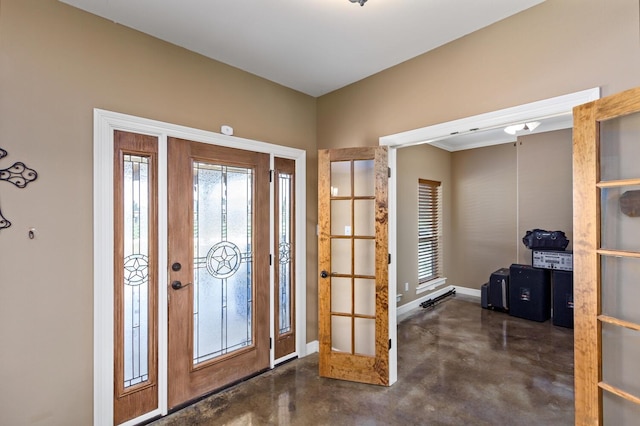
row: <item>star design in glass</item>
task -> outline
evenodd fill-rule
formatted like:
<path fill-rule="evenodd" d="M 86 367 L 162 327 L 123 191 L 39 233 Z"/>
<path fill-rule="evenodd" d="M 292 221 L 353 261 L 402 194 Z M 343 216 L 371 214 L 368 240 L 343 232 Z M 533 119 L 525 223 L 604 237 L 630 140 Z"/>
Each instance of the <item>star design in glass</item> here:
<path fill-rule="evenodd" d="M 216 273 L 220 274 L 224 274 L 234 269 L 232 263 L 232 261 L 234 265 L 236 260 L 236 255 L 234 251 L 228 247 L 224 246 L 218 252 L 218 254 L 214 254 L 213 259 L 218 262 L 216 269 Z"/>
<path fill-rule="evenodd" d="M 131 285 L 137 285 L 141 284 L 146 281 L 147 277 L 148 269 L 148 263 L 145 255 L 132 255 L 125 258 L 124 269 L 124 279 L 126 284 Z"/>

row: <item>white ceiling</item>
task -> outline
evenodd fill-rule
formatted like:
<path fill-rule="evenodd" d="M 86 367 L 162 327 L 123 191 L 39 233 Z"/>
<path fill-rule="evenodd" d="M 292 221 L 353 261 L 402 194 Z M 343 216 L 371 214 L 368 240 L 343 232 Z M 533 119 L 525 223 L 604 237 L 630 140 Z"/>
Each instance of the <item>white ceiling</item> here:
<path fill-rule="evenodd" d="M 283 85 L 315 97 L 328 93 L 419 55 L 542 2 L 544 0 L 370 0 L 364 6 L 345 0 L 59 0 L 71 5 Z"/>

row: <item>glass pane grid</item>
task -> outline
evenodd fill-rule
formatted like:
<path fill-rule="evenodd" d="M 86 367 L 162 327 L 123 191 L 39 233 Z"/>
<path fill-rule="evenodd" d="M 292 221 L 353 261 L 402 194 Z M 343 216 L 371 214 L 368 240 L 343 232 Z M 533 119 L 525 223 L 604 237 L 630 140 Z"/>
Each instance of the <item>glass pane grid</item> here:
<path fill-rule="evenodd" d="M 331 174 L 331 237 L 331 327 L 332 351 L 369 356 L 375 356 L 375 256 L 375 177 L 373 160 L 332 163 Z"/>
<path fill-rule="evenodd" d="M 626 398 L 621 397 L 604 389 L 602 398 L 603 404 L 602 410 L 603 412 L 603 423 L 606 425 L 636 425 L 640 416 L 640 406 L 637 402 L 631 401 Z"/>
<path fill-rule="evenodd" d="M 615 324 L 603 322 L 601 326 L 602 352 L 602 382 L 606 385 L 612 386 L 613 390 L 618 389 L 630 397 L 640 401 L 640 373 L 637 369 L 637 360 L 640 359 L 640 331 L 631 329 Z"/>
<path fill-rule="evenodd" d="M 637 237 L 640 233 L 640 185 L 631 185 L 627 186 L 617 186 L 600 188 L 601 234 L 601 248 L 608 249 L 636 252 L 640 252 L 640 241 Z"/>

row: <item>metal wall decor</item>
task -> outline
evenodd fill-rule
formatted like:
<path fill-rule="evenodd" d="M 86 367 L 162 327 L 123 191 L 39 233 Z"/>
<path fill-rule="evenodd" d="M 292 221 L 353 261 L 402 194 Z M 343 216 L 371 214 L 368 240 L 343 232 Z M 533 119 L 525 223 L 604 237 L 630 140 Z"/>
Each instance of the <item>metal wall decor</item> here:
<path fill-rule="evenodd" d="M 36 171 L 28 167 L 23 162 L 17 162 L 5 169 L 0 169 L 0 181 L 5 181 L 13 184 L 19 188 L 24 188 L 31 182 L 35 181 L 38 176 Z M 0 211 L 0 230 L 7 228 L 11 226 L 11 222 L 2 215 L 1 208 Z M 0 159 L 8 156 L 8 152 L 0 147 Z"/>

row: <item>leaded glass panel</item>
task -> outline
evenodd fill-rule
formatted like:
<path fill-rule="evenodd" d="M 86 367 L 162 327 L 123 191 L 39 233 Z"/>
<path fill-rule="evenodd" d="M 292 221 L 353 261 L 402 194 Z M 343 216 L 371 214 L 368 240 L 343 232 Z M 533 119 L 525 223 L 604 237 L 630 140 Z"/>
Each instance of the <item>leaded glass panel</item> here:
<path fill-rule="evenodd" d="M 278 286 L 279 308 L 279 333 L 284 334 L 292 331 L 291 302 L 292 264 L 291 260 L 292 250 L 292 219 L 291 215 L 292 209 L 292 188 L 293 174 L 279 173 L 278 176 L 279 211 L 278 223 L 279 227 L 278 232 L 279 236 L 278 255 L 279 281 Z"/>
<path fill-rule="evenodd" d="M 252 281 L 252 255 L 253 169 L 196 162 L 194 166 L 194 310 L 193 315 L 194 327 L 193 364 L 202 363 L 253 344 L 252 325 L 253 292 Z"/>
<path fill-rule="evenodd" d="M 124 179 L 123 184 L 123 237 L 124 247 L 123 317 L 124 339 L 123 343 L 124 363 L 124 387 L 127 388 L 149 380 L 149 270 L 148 266 L 149 258 L 149 214 L 150 210 L 149 201 L 150 184 L 149 179 L 149 158 L 144 156 L 124 155 L 123 160 Z"/>

